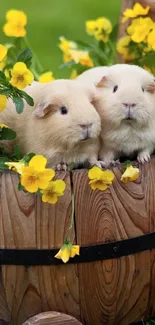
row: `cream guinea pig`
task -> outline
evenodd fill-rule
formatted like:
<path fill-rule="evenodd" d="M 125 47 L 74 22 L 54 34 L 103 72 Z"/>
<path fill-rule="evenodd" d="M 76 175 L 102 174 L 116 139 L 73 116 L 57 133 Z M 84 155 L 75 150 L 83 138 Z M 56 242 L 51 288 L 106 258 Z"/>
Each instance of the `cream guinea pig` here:
<path fill-rule="evenodd" d="M 78 165 L 87 161 L 92 165 L 96 164 L 101 165 L 97 162 L 99 149 L 99 141 L 98 137 L 101 130 L 101 118 L 92 104 L 94 94 L 92 90 L 87 87 L 83 87 L 73 80 L 65 80 L 61 79 L 50 82 L 46 84 L 42 84 L 34 81 L 31 86 L 29 86 L 24 89 L 34 100 L 34 107 L 31 107 L 25 103 L 24 112 L 20 115 L 16 113 L 14 105 L 11 100 L 9 100 L 6 108 L 0 115 L 0 123 L 5 123 L 17 133 L 16 143 L 20 145 L 23 154 L 30 152 L 44 155 L 48 160 L 48 166 L 53 167 L 57 166 L 57 169 L 66 169 L 66 164 L 74 163 Z M 12 150 L 13 142 L 7 141 L 7 149 Z"/>
<path fill-rule="evenodd" d="M 99 67 L 91 69 L 78 76 L 77 81 L 82 85 L 96 86 L 96 98 L 94 101 L 94 105 L 101 117 L 102 125 L 101 138 L 102 136 L 102 143 L 100 153 L 100 159 L 104 161 L 106 165 L 115 160 L 120 158 L 121 154 L 123 154 L 130 157 L 132 154 L 137 153 L 137 159 L 141 164 L 150 160 L 150 154 L 155 150 L 155 88 L 154 77 L 149 72 L 138 66 L 125 64 L 117 64 L 110 67 Z"/>

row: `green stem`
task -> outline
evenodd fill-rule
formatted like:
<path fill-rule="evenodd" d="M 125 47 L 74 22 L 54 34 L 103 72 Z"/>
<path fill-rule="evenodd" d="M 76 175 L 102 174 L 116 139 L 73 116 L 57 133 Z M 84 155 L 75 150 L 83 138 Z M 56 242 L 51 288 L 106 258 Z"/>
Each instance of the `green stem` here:
<path fill-rule="evenodd" d="M 71 213 L 70 224 L 65 237 L 65 241 L 70 238 L 68 238 L 69 236 L 71 231 L 74 224 L 74 216 L 75 208 L 74 199 L 74 195 L 72 181 L 72 171 L 70 171 L 70 176 L 71 192 Z"/>
<path fill-rule="evenodd" d="M 32 48 L 30 42 L 29 43 L 27 36 L 26 38 L 25 36 L 24 41 L 27 47 L 31 49 L 33 53 L 33 56 L 37 65 L 38 65 L 38 69 L 40 70 L 41 73 L 43 70 L 43 68 L 35 52 Z"/>

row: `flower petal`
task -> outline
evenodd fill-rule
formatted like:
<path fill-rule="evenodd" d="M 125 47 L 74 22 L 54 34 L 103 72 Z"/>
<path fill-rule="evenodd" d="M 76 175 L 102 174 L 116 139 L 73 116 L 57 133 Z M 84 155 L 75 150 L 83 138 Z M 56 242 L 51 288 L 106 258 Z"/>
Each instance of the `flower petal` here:
<path fill-rule="evenodd" d="M 52 204 L 55 204 L 58 200 L 58 198 L 55 193 L 49 194 L 47 193 L 46 195 L 46 193 L 42 195 L 42 201 L 45 202 Z"/>
<path fill-rule="evenodd" d="M 99 179 L 101 177 L 102 173 L 102 171 L 99 167 L 95 166 L 91 168 L 88 172 L 88 178 L 91 179 Z"/>
<path fill-rule="evenodd" d="M 91 180 L 89 183 L 91 187 L 93 190 L 100 189 L 102 191 L 106 190 L 108 186 L 102 181 L 95 180 Z"/>
<path fill-rule="evenodd" d="M 59 259 L 63 259 L 61 260 L 65 263 L 68 262 L 68 261 L 70 257 L 70 248 L 69 250 L 67 246 L 66 248 L 66 244 L 65 247 L 62 247 L 55 256 L 55 258 Z"/>
<path fill-rule="evenodd" d="M 36 181 L 32 182 L 31 180 L 31 176 L 23 175 L 21 177 L 21 185 L 24 186 L 27 191 L 31 193 L 34 193 L 38 191 L 38 182 L 37 178 Z"/>
<path fill-rule="evenodd" d="M 0 44 L 0 62 L 4 59 L 7 53 L 7 49 L 4 45 Z"/>
<path fill-rule="evenodd" d="M 104 170 L 106 171 L 102 171 L 101 180 L 102 180 L 107 184 L 111 184 L 114 178 L 114 173 L 113 172 L 109 170 Z"/>
<path fill-rule="evenodd" d="M 121 177 L 121 181 L 125 183 L 131 182 L 137 180 L 139 176 L 139 169 L 132 166 L 128 166 L 130 167 L 127 167 L 125 171 Z"/>
<path fill-rule="evenodd" d="M 36 155 L 30 160 L 29 165 L 30 167 L 34 167 L 34 169 L 38 172 L 40 172 L 44 170 L 47 163 L 47 160 L 44 156 L 40 155 Z"/>
<path fill-rule="evenodd" d="M 70 257 L 72 258 L 76 255 L 80 255 L 79 250 L 80 250 L 80 246 L 78 245 L 72 245 L 70 253 Z"/>
<path fill-rule="evenodd" d="M 0 112 L 1 112 L 6 108 L 7 102 L 7 97 L 5 95 L 1 95 L 0 93 Z"/>

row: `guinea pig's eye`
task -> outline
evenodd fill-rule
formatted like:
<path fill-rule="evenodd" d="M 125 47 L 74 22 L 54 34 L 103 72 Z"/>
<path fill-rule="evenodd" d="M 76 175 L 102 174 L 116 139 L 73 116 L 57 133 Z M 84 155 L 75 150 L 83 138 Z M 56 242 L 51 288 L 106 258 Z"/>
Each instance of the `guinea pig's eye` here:
<path fill-rule="evenodd" d="M 68 111 L 66 107 L 64 106 L 63 105 L 60 109 L 61 114 L 64 115 L 68 113 Z"/>
<path fill-rule="evenodd" d="M 116 92 L 118 88 L 117 84 L 113 89 L 113 92 Z"/>
<path fill-rule="evenodd" d="M 142 86 L 142 90 L 144 93 L 144 88 Z"/>

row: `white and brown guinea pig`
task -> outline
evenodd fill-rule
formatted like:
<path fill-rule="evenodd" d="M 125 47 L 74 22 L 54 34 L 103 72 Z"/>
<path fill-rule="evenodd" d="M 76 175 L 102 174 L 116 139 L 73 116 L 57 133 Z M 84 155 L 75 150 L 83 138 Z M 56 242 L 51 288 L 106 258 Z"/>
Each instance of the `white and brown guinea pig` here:
<path fill-rule="evenodd" d="M 55 168 L 54 167 L 60 164 L 62 168 L 67 164 L 74 163 L 78 165 L 87 161 L 92 165 L 97 163 L 99 148 L 99 141 L 98 137 L 101 130 L 101 118 L 92 104 L 94 94 L 90 88 L 81 86 L 75 80 L 56 80 L 46 84 L 43 84 L 36 82 L 24 89 L 34 100 L 34 107 L 31 107 L 25 103 L 24 112 L 20 115 L 16 113 L 14 105 L 11 100 L 9 100 L 6 108 L 0 115 L 0 123 L 4 123 L 17 132 L 17 137 L 16 141 L 20 146 L 24 155 L 29 152 L 33 152 L 44 155 L 48 160 L 48 166 Z M 8 142 L 8 150 L 12 148 L 12 142 Z"/>
<path fill-rule="evenodd" d="M 99 67 L 91 69 L 85 72 L 78 77 L 77 80 L 82 85 L 96 85 L 96 98 L 94 102 L 94 105 L 101 117 L 102 124 L 101 131 L 102 143 L 100 153 L 100 159 L 104 160 L 105 164 L 108 164 L 114 160 L 119 159 L 122 154 L 130 157 L 136 152 L 138 161 L 142 163 L 149 161 L 150 155 L 155 150 L 155 88 L 154 77 L 149 72 L 138 66 L 125 64 L 117 64 L 110 67 Z"/>

